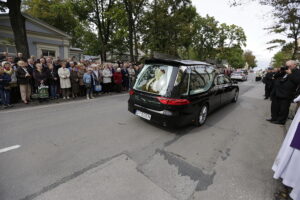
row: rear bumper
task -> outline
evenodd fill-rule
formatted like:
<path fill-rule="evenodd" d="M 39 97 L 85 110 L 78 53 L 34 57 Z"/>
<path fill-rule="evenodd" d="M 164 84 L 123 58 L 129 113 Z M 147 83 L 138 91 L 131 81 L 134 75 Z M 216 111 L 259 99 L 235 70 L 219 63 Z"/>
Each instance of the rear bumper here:
<path fill-rule="evenodd" d="M 129 101 L 128 104 L 128 109 L 131 113 L 135 114 L 137 110 L 151 115 L 151 120 L 148 121 L 150 121 L 163 126 L 168 127 L 181 127 L 189 124 L 192 123 L 193 117 L 193 115 L 188 115 L 179 111 L 170 111 L 168 110 L 160 111 L 149 109 L 137 104 L 135 104 Z"/>

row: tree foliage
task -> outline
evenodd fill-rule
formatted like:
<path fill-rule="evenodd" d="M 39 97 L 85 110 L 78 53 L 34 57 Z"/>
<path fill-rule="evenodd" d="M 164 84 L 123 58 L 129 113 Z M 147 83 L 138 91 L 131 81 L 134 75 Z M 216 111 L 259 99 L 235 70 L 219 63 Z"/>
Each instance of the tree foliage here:
<path fill-rule="evenodd" d="M 107 52 L 129 52 L 131 61 L 137 61 L 138 49 L 141 49 L 149 55 L 155 52 L 159 52 L 182 57 L 183 58 L 190 58 L 201 60 L 213 59 L 219 61 L 225 60 L 234 67 L 243 67 L 245 62 L 242 48 L 246 46 L 246 37 L 243 29 L 235 25 L 230 25 L 218 22 L 214 17 L 208 16 L 203 17 L 199 15 L 190 0 L 80 0 L 23 0 L 23 11 L 50 24 L 72 36 L 72 45 L 83 49 L 85 53 L 95 55 L 101 55 L 102 60 L 105 61 Z"/>
<path fill-rule="evenodd" d="M 290 41 L 292 41 L 293 47 L 293 52 L 290 59 L 295 59 L 299 50 L 298 40 L 300 37 L 300 0 L 246 0 L 247 1 L 256 1 L 263 5 L 267 5 L 273 7 L 272 13 L 274 21 L 273 26 L 266 28 L 269 32 L 285 36 L 285 39 L 276 39 L 268 42 L 271 46 L 267 49 L 272 49 L 284 46 Z M 245 0 L 234 0 L 230 0 L 231 4 L 235 6 L 245 3 Z"/>
<path fill-rule="evenodd" d="M 280 67 L 284 65 L 286 61 L 290 60 L 292 56 L 293 52 L 293 43 L 289 43 L 282 47 L 282 49 L 273 56 L 272 61 L 272 66 L 276 68 Z"/>
<path fill-rule="evenodd" d="M 195 7 L 192 6 L 190 0 L 154 0 L 150 5 L 142 20 L 144 25 L 144 29 L 142 32 L 144 42 L 143 47 L 150 50 L 152 52 L 160 52 L 167 53 L 171 55 L 178 55 L 178 48 L 183 47 L 188 48 L 192 43 L 191 38 L 191 34 L 193 31 L 193 20 L 197 13 Z"/>
<path fill-rule="evenodd" d="M 248 63 L 249 67 L 253 68 L 257 66 L 257 64 L 256 57 L 254 56 L 252 51 L 248 50 L 244 52 L 244 58 L 246 63 Z"/>

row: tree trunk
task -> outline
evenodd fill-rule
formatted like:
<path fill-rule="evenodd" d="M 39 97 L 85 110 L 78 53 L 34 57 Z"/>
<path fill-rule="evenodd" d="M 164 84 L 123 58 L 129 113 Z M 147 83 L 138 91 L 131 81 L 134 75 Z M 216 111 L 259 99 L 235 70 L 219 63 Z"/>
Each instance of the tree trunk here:
<path fill-rule="evenodd" d="M 296 59 L 299 47 L 298 46 L 298 39 L 297 35 L 294 39 L 294 49 L 293 54 L 291 59 L 294 60 Z"/>
<path fill-rule="evenodd" d="M 137 62 L 139 57 L 138 46 L 138 44 L 137 33 L 135 25 L 133 30 L 134 34 L 134 43 L 135 57 L 135 61 Z"/>
<path fill-rule="evenodd" d="M 12 29 L 14 34 L 14 38 L 17 52 L 23 53 L 23 57 L 27 59 L 28 58 L 30 57 L 28 45 L 26 29 L 25 24 L 25 17 L 22 15 L 21 10 L 21 0 L 8 0 L 7 2 L 7 6 L 9 10 L 9 16 Z"/>
<path fill-rule="evenodd" d="M 129 42 L 130 61 L 131 62 L 135 61 L 134 60 L 133 45 L 133 34 L 134 30 L 133 32 L 134 27 L 133 29 L 134 24 L 133 15 L 132 5 L 130 1 L 124 0 L 125 7 L 127 12 L 128 22 L 128 27 L 129 39 L 128 43 Z"/>

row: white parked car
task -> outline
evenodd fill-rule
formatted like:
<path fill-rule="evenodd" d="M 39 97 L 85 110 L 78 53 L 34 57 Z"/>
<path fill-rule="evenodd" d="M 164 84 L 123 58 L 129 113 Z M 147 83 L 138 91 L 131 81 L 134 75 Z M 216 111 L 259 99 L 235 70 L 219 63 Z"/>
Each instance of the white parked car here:
<path fill-rule="evenodd" d="M 231 74 L 231 78 L 232 80 L 245 81 L 247 80 L 247 75 L 245 74 L 241 71 L 239 72 L 234 72 Z"/>

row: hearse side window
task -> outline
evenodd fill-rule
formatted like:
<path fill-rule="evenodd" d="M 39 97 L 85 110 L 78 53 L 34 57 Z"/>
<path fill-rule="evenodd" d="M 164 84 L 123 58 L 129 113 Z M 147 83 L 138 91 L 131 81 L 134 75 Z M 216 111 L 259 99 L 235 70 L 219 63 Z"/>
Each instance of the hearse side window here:
<path fill-rule="evenodd" d="M 143 69 L 139 75 L 135 84 L 133 88 L 136 90 L 142 91 L 155 94 L 162 95 L 162 96 L 166 95 L 168 86 L 169 84 L 171 75 L 174 69 L 174 67 L 162 64 L 147 64 L 149 65 L 145 65 Z"/>
<path fill-rule="evenodd" d="M 218 78 L 218 85 L 225 84 L 225 80 L 223 75 L 220 75 Z"/>
<path fill-rule="evenodd" d="M 207 91 L 211 86 L 213 82 L 214 75 L 214 71 L 212 68 L 204 66 L 198 66 L 194 67 L 195 66 L 191 67 L 190 81 L 190 85 L 189 90 L 191 95 L 196 94 Z"/>
<path fill-rule="evenodd" d="M 181 95 L 188 95 L 188 87 L 189 79 L 189 75 L 186 71 L 187 67 L 182 66 L 182 67 L 179 68 L 176 79 L 174 85 L 173 93 Z"/>

